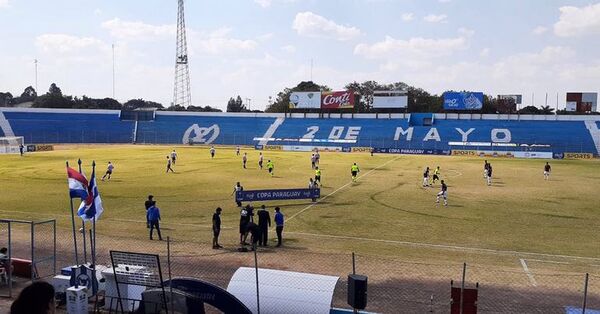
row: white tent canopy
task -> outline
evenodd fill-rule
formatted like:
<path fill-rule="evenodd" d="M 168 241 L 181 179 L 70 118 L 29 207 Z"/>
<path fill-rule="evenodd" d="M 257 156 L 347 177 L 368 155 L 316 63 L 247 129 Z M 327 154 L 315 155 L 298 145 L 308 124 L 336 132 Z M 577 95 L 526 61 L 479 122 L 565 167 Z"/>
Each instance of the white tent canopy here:
<path fill-rule="evenodd" d="M 266 269 L 258 268 L 258 276 L 260 299 L 260 310 L 261 314 L 298 313 L 319 313 L 326 314 L 330 313 L 334 290 L 339 277 L 296 272 Z M 257 313 L 256 286 L 256 273 L 254 268 L 242 267 L 235 272 L 230 281 L 227 290 L 247 306 L 253 313 Z"/>

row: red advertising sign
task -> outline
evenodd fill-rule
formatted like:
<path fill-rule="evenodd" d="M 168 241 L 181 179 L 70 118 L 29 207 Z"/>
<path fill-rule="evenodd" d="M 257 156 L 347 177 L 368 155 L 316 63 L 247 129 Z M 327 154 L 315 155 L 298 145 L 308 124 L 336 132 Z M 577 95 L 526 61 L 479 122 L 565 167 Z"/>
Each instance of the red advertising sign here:
<path fill-rule="evenodd" d="M 331 92 L 321 92 L 321 109 L 334 109 L 349 108 L 353 108 L 355 104 L 355 99 L 353 91 L 335 91 Z"/>

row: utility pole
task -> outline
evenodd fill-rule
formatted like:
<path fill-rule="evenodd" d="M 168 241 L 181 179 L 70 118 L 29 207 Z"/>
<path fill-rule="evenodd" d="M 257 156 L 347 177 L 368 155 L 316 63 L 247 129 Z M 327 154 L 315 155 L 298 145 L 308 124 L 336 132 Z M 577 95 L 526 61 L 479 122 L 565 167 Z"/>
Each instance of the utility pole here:
<path fill-rule="evenodd" d="M 311 57 L 310 68 L 310 80 L 312 83 L 313 79 L 313 60 Z"/>
<path fill-rule="evenodd" d="M 34 59 L 35 69 L 35 90 L 37 94 L 38 92 L 38 60 L 36 59 Z"/>
<path fill-rule="evenodd" d="M 112 98 L 115 99 L 115 46 L 113 42 L 112 47 Z"/>
<path fill-rule="evenodd" d="M 180 105 L 187 108 L 188 106 L 192 104 L 191 97 L 188 58 L 186 33 L 184 11 L 184 0 L 178 0 L 177 28 L 176 51 L 175 73 L 174 92 L 174 96 L 173 105 Z"/>
<path fill-rule="evenodd" d="M 251 99 L 249 98 L 245 98 L 246 102 L 248 106 L 247 110 L 248 108 L 248 111 L 252 110 L 250 109 L 250 105 Z"/>

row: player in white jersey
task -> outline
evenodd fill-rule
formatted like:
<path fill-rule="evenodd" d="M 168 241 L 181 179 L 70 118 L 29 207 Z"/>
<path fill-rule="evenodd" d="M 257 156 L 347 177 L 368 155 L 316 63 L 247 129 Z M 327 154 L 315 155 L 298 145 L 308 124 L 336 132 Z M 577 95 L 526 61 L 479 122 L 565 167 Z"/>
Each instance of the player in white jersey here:
<path fill-rule="evenodd" d="M 444 181 L 445 180 L 441 180 L 441 191 L 437 194 L 436 203 L 440 203 L 439 202 L 440 197 L 442 197 L 444 201 L 444 206 L 446 206 L 448 205 L 447 200 L 447 186 Z"/>
<path fill-rule="evenodd" d="M 104 181 L 106 177 L 109 181 L 111 178 L 111 176 L 114 168 L 113 164 L 109 161 L 107 167 L 106 173 L 104 175 L 101 179 L 101 181 Z"/>

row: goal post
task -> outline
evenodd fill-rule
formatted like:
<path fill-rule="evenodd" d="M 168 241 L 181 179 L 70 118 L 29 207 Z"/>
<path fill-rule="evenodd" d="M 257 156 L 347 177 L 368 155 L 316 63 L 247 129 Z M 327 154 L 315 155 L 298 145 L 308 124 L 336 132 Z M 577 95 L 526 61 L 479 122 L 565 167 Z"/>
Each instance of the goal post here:
<path fill-rule="evenodd" d="M 0 137 L 0 154 L 15 153 L 19 153 L 20 151 L 19 149 L 20 145 L 25 145 L 24 138 L 25 137 L 19 136 L 14 136 L 10 137 Z"/>

